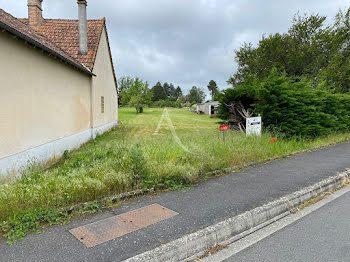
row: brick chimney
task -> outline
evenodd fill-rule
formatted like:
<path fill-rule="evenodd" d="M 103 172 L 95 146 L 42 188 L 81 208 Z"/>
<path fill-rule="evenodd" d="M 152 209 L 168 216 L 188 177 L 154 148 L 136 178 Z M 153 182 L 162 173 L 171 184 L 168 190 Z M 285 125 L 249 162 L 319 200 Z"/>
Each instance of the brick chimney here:
<path fill-rule="evenodd" d="M 85 0 L 78 0 L 77 3 L 78 3 L 79 19 L 79 54 L 82 55 L 86 55 L 88 52 L 87 30 L 87 10 L 86 12 L 87 6 L 87 1 Z"/>
<path fill-rule="evenodd" d="M 43 21 L 42 10 L 42 4 L 43 0 L 28 0 L 28 18 L 30 27 L 35 29 L 39 27 Z"/>

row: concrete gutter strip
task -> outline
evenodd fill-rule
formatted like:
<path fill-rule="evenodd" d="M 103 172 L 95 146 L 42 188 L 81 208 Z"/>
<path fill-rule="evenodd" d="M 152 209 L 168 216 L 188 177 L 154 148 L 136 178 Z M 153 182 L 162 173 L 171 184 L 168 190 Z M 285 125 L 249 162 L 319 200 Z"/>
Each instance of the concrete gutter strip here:
<path fill-rule="evenodd" d="M 291 210 L 312 199 L 325 193 L 336 189 L 345 184 L 350 182 L 350 169 L 344 172 L 296 192 L 237 216 L 230 218 L 211 226 L 173 241 L 169 243 L 126 260 L 124 262 L 163 261 L 180 261 L 195 257 L 209 248 L 222 243 L 229 244 L 285 216 L 290 214 Z"/>

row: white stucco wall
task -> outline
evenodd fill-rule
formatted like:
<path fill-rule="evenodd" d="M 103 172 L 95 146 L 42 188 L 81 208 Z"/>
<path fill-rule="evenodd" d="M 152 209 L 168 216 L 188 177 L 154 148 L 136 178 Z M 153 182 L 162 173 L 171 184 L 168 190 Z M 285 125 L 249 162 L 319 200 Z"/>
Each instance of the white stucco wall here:
<path fill-rule="evenodd" d="M 51 57 L 21 40 L 5 32 L 0 32 L 0 129 L 0 160 L 36 147 L 82 132 L 91 128 L 90 118 L 91 112 L 90 100 L 91 76 L 79 71 L 57 59 Z"/>
<path fill-rule="evenodd" d="M 92 120 L 94 128 L 98 127 L 103 126 L 109 123 L 113 123 L 118 120 L 118 100 L 112 65 L 110 57 L 107 39 L 107 35 L 105 29 L 103 29 L 97 54 L 94 68 L 93 73 L 97 75 L 92 81 L 92 95 L 93 115 Z M 104 113 L 101 113 L 101 99 L 102 95 L 104 97 L 104 101 L 105 107 Z"/>
<path fill-rule="evenodd" d="M 68 151 L 79 148 L 83 144 L 96 137 L 97 134 L 101 134 L 109 130 L 118 123 L 117 122 L 113 122 L 96 128 L 90 128 L 75 134 L 58 139 L 26 150 L 4 158 L 0 159 L 0 176 L 7 175 L 8 173 L 12 173 L 16 174 L 23 168 L 24 168 L 35 161 L 44 163 L 50 161 L 51 161 L 57 157 L 60 157 L 67 149 Z"/>

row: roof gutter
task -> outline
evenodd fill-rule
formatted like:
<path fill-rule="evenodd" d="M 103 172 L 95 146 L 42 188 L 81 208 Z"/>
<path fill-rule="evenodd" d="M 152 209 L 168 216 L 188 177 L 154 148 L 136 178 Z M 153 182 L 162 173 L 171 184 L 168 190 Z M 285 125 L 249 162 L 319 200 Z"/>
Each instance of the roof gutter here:
<path fill-rule="evenodd" d="M 91 76 L 97 76 L 91 72 L 88 68 L 80 64 L 74 62 L 48 47 L 44 45 L 30 37 L 25 34 L 24 34 L 12 27 L 5 23 L 1 21 L 0 22 L 0 28 L 1 28 L 7 31 L 16 36 L 21 38 L 31 44 L 41 49 L 71 65 L 80 70 L 90 75 Z"/>

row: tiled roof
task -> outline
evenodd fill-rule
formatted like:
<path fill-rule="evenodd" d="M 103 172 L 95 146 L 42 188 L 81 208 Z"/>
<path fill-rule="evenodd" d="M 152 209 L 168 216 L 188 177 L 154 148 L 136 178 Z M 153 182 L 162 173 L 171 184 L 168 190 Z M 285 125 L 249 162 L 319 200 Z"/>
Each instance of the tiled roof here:
<path fill-rule="evenodd" d="M 11 31 L 11 33 L 15 34 L 20 37 L 25 38 L 29 41 L 36 45 L 45 49 L 60 58 L 82 70 L 91 74 L 90 70 L 85 69 L 81 64 L 81 62 L 76 59 L 57 45 L 45 37 L 34 32 L 30 30 L 28 26 L 24 23 L 18 19 L 1 9 L 0 10 L 0 24 L 2 27 L 6 26 L 6 29 Z"/>
<path fill-rule="evenodd" d="M 115 84 L 118 90 L 111 50 L 110 48 L 105 18 L 99 20 L 88 20 L 87 23 L 88 49 L 87 55 L 79 55 L 79 31 L 78 20 L 56 19 L 45 19 L 38 29 L 35 32 L 36 34 L 44 37 L 56 45 L 67 53 L 78 62 L 83 64 L 92 71 L 94 67 L 97 52 L 103 27 L 106 30 L 108 46 L 112 67 Z M 28 27 L 28 19 L 19 19 L 24 24 Z"/>
<path fill-rule="evenodd" d="M 88 55 L 78 55 L 79 47 L 79 29 L 78 20 L 45 19 L 39 28 L 35 32 L 39 35 L 43 36 L 66 52 L 72 57 L 89 68 L 92 72 L 93 69 L 98 46 L 102 29 L 105 23 L 105 19 L 97 20 L 88 20 L 87 24 L 88 26 Z M 28 19 L 20 19 L 24 24 L 28 25 Z"/>

